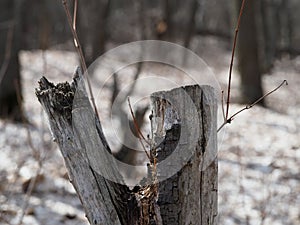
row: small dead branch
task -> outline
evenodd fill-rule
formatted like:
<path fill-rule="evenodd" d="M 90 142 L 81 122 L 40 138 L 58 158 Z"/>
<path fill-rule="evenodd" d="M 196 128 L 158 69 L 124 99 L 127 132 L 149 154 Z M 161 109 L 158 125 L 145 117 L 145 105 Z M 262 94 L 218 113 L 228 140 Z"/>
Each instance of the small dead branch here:
<path fill-rule="evenodd" d="M 226 124 L 231 123 L 234 118 L 239 114 L 242 112 L 251 108 L 261 101 L 262 100 L 276 91 L 281 88 L 284 84 L 288 85 L 287 79 L 286 81 L 285 79 L 281 84 L 274 89 L 264 95 L 251 104 L 249 105 L 247 105 L 243 108 L 236 112 L 225 121 L 224 122 L 218 129 L 217 132 L 219 132 Z"/>
<path fill-rule="evenodd" d="M 239 30 L 241 21 L 241 17 L 242 17 L 245 6 L 245 4 L 246 0 L 243 0 L 241 5 L 237 23 L 235 31 L 234 39 L 233 43 L 231 59 L 230 63 L 228 83 L 227 92 L 226 111 L 224 115 L 224 91 L 222 91 L 222 100 L 221 98 L 222 104 L 222 110 L 224 122 L 223 123 L 218 129 L 217 132 L 219 132 L 226 124 L 231 123 L 231 122 L 237 115 L 246 110 L 251 108 L 255 105 L 261 101 L 266 97 L 276 91 L 284 85 L 282 84 L 288 84 L 286 80 L 283 81 L 278 87 L 264 95 L 251 104 L 246 106 L 229 117 L 230 99 L 231 85 L 232 77 L 233 65 L 237 40 Z"/>
<path fill-rule="evenodd" d="M 151 159 L 150 156 L 147 151 L 143 142 L 143 139 L 146 143 L 150 144 L 146 139 L 140 130 L 139 126 L 133 112 L 130 101 L 130 99 L 128 96 L 128 104 L 133 121 L 134 125 L 134 126 L 136 130 L 138 138 L 143 148 L 143 149 L 149 160 L 151 163 Z"/>
<path fill-rule="evenodd" d="M 76 32 L 76 27 L 77 17 L 78 1 L 76 0 L 74 0 L 74 4 L 73 19 L 73 28 Z"/>
<path fill-rule="evenodd" d="M 80 43 L 76 30 L 76 22 L 77 4 L 77 0 L 75 0 L 74 15 L 73 14 L 74 21 L 72 21 L 72 19 L 67 2 L 66 0 L 62 0 L 62 4 L 63 4 L 67 19 L 69 25 L 73 36 L 74 42 L 75 47 L 79 56 L 81 64 L 83 71 L 83 76 L 84 74 L 87 81 L 90 98 L 90 99 L 92 103 L 96 116 L 99 120 L 99 114 L 96 105 L 92 89 L 90 81 L 88 75 L 87 66 L 85 61 L 83 52 Z"/>
<path fill-rule="evenodd" d="M 224 103 L 225 101 L 224 96 L 224 92 L 222 89 L 221 96 L 222 99 L 221 100 L 222 106 L 221 104 L 222 112 L 223 120 L 226 121 L 226 118 L 224 108 Z"/>
<path fill-rule="evenodd" d="M 240 11 L 237 24 L 235 31 L 234 41 L 233 44 L 231 60 L 230 64 L 229 75 L 228 85 L 227 94 L 227 102 L 226 111 L 226 115 L 225 117 L 227 121 L 228 117 L 228 116 L 230 104 L 230 96 L 231 86 L 232 74 L 234 58 L 237 41 L 238 34 L 240 25 L 240 23 L 244 8 L 245 4 L 245 0 L 243 0 L 240 10 Z"/>
<path fill-rule="evenodd" d="M 64 8 L 67 18 L 68 23 L 70 27 L 73 37 L 75 46 L 78 54 L 80 58 L 81 65 L 84 73 L 87 71 L 87 67 L 85 61 L 82 49 L 82 47 L 80 44 L 78 36 L 76 30 L 76 21 L 72 21 L 72 18 L 69 9 L 68 5 L 67 0 L 62 0 L 62 5 L 63 3 Z M 75 14 L 73 17 L 76 19 L 76 18 Z M 75 6 L 74 8 L 74 12 L 76 12 L 75 10 Z"/>

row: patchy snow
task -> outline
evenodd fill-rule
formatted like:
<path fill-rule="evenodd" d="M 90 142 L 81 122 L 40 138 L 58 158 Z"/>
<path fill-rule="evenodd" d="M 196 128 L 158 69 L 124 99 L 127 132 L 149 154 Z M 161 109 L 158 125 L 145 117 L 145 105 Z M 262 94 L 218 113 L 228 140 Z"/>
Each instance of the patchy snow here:
<path fill-rule="evenodd" d="M 219 224 L 294 224 L 300 224 L 300 97 L 298 93 L 300 82 L 300 57 L 292 59 L 286 57 L 281 60 L 277 61 L 271 73 L 263 77 L 263 84 L 266 91 L 272 89 L 281 83 L 283 79 L 288 79 L 289 85 L 282 88 L 266 99 L 268 109 L 257 106 L 237 116 L 233 123 L 227 126 L 220 136 L 219 145 Z M 28 206 L 22 224 L 29 225 L 41 224 L 45 225 L 80 224 L 88 224 L 78 198 L 72 186 L 68 180 L 62 157 L 50 134 L 45 116 L 34 94 L 38 79 L 43 75 L 55 82 L 70 81 L 78 62 L 75 53 L 53 50 L 49 50 L 43 55 L 42 51 L 21 52 L 21 56 L 24 101 L 26 115 L 31 123 L 29 126 L 13 124 L 8 121 L 0 121 L 0 224 L 17 224 L 20 219 L 26 198 L 25 191 L 38 170 L 39 165 L 34 155 L 37 151 L 41 155 L 42 168 L 35 187 L 31 196 L 28 201 Z M 229 60 L 230 52 L 206 37 L 199 44 L 198 52 L 211 67 L 220 83 L 222 88 L 226 87 Z M 244 106 L 237 103 L 239 98 L 239 80 L 234 73 L 232 90 L 233 100 L 230 111 L 234 112 Z M 110 86 L 108 84 L 103 90 L 107 97 L 101 99 L 101 103 L 107 105 L 104 110 L 100 109 L 102 120 L 109 117 Z M 108 138 L 113 137 L 114 131 L 108 131 Z M 154 71 L 143 71 L 148 74 Z M 31 136 L 32 144 L 28 141 Z M 43 62 L 48 63 L 44 67 Z"/>

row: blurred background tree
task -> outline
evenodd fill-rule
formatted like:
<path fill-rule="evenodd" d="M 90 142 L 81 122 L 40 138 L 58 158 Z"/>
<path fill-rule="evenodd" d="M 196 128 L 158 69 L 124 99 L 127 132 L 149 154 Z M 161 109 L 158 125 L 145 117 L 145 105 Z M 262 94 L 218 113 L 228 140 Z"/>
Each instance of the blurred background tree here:
<path fill-rule="evenodd" d="M 94 60 L 105 52 L 105 47 L 107 36 L 107 20 L 109 16 L 111 0 L 89 0 L 88 5 L 86 1 L 82 1 L 78 0 L 78 24 L 77 28 L 79 37 L 80 38 L 87 66 L 89 66 Z"/>
<path fill-rule="evenodd" d="M 151 39 L 160 39 L 175 42 L 185 46 L 196 52 L 200 37 L 205 36 L 216 37 L 226 42 L 230 47 L 234 28 L 237 9 L 241 1 L 221 0 L 155 0 L 151 1 L 141 0 L 138 5 L 136 0 L 91 0 L 87 2 L 79 0 L 78 10 L 77 29 L 86 58 L 87 64 L 92 63 L 95 58 L 117 45 L 146 38 Z M 1 70 L 0 95 L 0 114 L 2 118 L 10 117 L 17 120 L 20 118 L 21 107 L 17 100 L 17 93 L 21 96 L 21 90 L 18 57 L 19 49 L 41 49 L 45 50 L 51 48 L 73 50 L 72 39 L 62 5 L 61 1 L 39 0 L 2 0 L 0 4 L 0 61 Z M 242 20 L 238 52 L 239 71 L 241 75 L 243 101 L 248 103 L 263 94 L 260 76 L 271 70 L 275 60 L 284 55 L 294 57 L 300 53 L 300 32 L 299 19 L 300 2 L 296 0 L 260 0 L 252 1 L 246 1 L 245 13 Z M 68 1 L 72 11 L 73 1 Z M 9 38 L 12 29 L 13 38 Z"/>
<path fill-rule="evenodd" d="M 241 81 L 242 101 L 246 103 L 252 103 L 263 95 L 262 85 L 261 78 L 262 73 L 261 69 L 262 67 L 260 63 L 259 56 L 258 30 L 257 21 L 257 13 L 259 16 L 259 2 L 262 0 L 251 1 L 246 1 L 246 7 L 243 14 L 241 20 L 237 46 L 238 64 L 238 69 L 240 73 L 241 77 Z M 242 1 L 236 0 L 237 4 L 237 14 L 241 6 Z M 263 105 L 263 100 L 259 103 Z"/>
<path fill-rule="evenodd" d="M 20 47 L 21 34 L 20 33 L 20 1 L 2 0 L 0 3 L 0 69 L 0 118 L 9 118 L 16 121 L 22 121 L 22 107 L 21 103 L 22 95 L 21 97 L 22 91 L 21 87 L 20 68 L 18 54 Z"/>

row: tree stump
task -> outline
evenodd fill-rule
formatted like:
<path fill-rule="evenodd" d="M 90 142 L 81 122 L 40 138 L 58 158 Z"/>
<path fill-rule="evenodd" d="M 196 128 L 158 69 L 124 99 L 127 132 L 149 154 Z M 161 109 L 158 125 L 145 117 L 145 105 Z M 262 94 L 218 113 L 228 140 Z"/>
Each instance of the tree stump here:
<path fill-rule="evenodd" d="M 194 85 L 174 89 L 167 92 L 160 92 L 152 94 L 152 105 L 156 128 L 154 135 L 157 146 L 154 153 L 157 159 L 157 178 L 159 182 L 158 189 L 158 203 L 163 221 L 163 224 L 179 225 L 184 224 L 216 224 L 217 208 L 217 147 L 216 130 L 217 126 L 216 119 L 217 102 L 212 88 L 208 86 L 203 86 Z"/>
<path fill-rule="evenodd" d="M 216 224 L 217 208 L 217 198 L 216 117 L 217 102 L 212 88 L 207 86 L 190 86 L 179 88 L 166 92 L 155 93 L 151 96 L 153 135 L 151 154 L 153 158 L 149 164 L 149 177 L 131 190 L 126 185 L 117 168 L 117 160 L 113 157 L 103 134 L 100 121 L 94 113 L 82 83 L 82 76 L 78 69 L 72 83 L 62 83 L 55 85 L 50 82 L 44 77 L 40 79 L 36 94 L 48 117 L 54 140 L 58 143 L 68 171 L 70 179 L 81 201 L 90 224 L 117 225 L 165 225 L 188 224 L 199 225 Z"/>

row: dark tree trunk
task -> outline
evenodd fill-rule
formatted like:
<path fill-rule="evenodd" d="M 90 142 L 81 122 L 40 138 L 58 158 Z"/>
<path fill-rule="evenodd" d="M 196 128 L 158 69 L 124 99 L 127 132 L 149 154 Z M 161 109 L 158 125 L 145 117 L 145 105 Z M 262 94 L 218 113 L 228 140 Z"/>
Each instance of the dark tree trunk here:
<path fill-rule="evenodd" d="M 294 27 L 295 25 L 292 19 L 292 11 L 291 13 L 292 2 L 287 0 L 282 0 L 278 7 L 278 12 L 277 16 L 278 16 L 280 22 L 280 26 L 281 30 L 280 29 L 281 39 L 279 45 L 279 51 L 282 52 L 290 53 L 292 55 L 293 53 L 292 40 L 295 35 L 294 34 Z M 299 28 L 299 25 L 297 25 L 297 28 Z"/>
<path fill-rule="evenodd" d="M 238 54 L 238 68 L 240 73 L 241 79 L 241 83 L 242 101 L 245 103 L 249 103 L 253 102 L 263 95 L 263 91 L 262 87 L 260 65 L 259 56 L 259 52 L 257 28 L 256 20 L 257 16 L 257 11 L 259 8 L 257 4 L 259 4 L 258 0 L 254 1 L 246 1 L 244 12 L 241 20 L 240 29 L 238 40 L 237 52 Z M 238 10 L 239 9 L 242 1 L 236 0 Z M 263 101 L 259 103 L 263 105 Z"/>
<path fill-rule="evenodd" d="M 111 0 L 92 0 L 88 2 L 82 1 L 78 1 L 78 25 L 77 27 L 79 38 L 83 47 L 83 49 L 87 65 L 89 66 L 94 60 L 105 52 L 105 45 L 107 37 L 107 21 L 109 14 L 110 10 L 110 6 Z"/>
<path fill-rule="evenodd" d="M 21 36 L 19 35 L 20 29 L 20 25 L 19 12 L 21 1 L 5 0 L 0 1 L 0 23 L 4 24 L 0 33 L 0 118 L 8 118 L 17 121 L 22 121 L 22 94 L 20 74 L 20 69 L 18 56 L 19 46 Z"/>
<path fill-rule="evenodd" d="M 279 19 L 276 15 L 278 10 L 277 4 L 273 1 L 267 1 L 261 0 L 263 1 L 258 1 L 260 4 L 260 10 L 257 14 L 259 13 L 258 27 L 259 27 L 258 31 L 259 40 L 260 44 L 260 53 L 261 69 L 265 74 L 272 68 L 275 58 L 278 45 L 280 26 L 278 26 Z"/>
<path fill-rule="evenodd" d="M 70 40 L 71 35 L 64 10 L 62 6 L 62 0 L 55 1 L 41 0 L 26 0 L 22 5 L 21 13 L 22 23 L 22 44 L 21 48 L 26 50 L 37 49 L 42 49 L 44 50 L 56 44 L 60 44 Z"/>
<path fill-rule="evenodd" d="M 190 43 L 195 32 L 196 18 L 197 13 L 199 4 L 198 1 L 199 0 L 193 0 L 190 6 L 190 13 L 188 21 L 188 26 L 185 38 L 184 39 L 184 47 L 188 48 L 190 47 Z"/>

